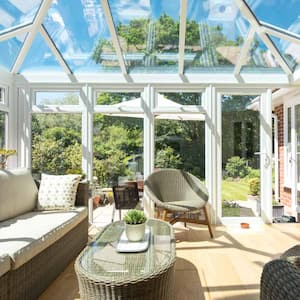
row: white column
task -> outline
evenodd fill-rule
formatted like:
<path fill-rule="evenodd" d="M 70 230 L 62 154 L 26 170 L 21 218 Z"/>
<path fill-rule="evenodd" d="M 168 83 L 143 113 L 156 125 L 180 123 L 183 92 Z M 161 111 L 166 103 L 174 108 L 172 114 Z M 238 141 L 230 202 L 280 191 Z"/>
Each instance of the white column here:
<path fill-rule="evenodd" d="M 93 170 L 93 106 L 94 102 L 92 88 L 87 85 L 82 88 L 80 94 L 82 110 L 82 167 L 83 173 L 85 173 L 88 181 L 92 182 L 93 173 L 92 168 Z M 93 222 L 93 201 L 91 196 L 88 202 L 88 215 L 89 223 L 92 224 Z"/>
<path fill-rule="evenodd" d="M 93 100 L 92 91 L 91 87 L 85 85 L 81 90 L 80 96 L 82 103 L 81 102 L 82 108 L 82 151 L 83 155 L 82 160 L 82 169 L 86 176 L 88 180 L 92 181 L 92 172 L 93 150 Z"/>
<path fill-rule="evenodd" d="M 261 180 L 261 217 L 265 223 L 272 223 L 272 93 L 271 89 L 267 89 L 266 93 L 263 93 L 260 102 L 260 158 Z"/>
<path fill-rule="evenodd" d="M 18 100 L 17 102 L 18 96 L 18 91 L 13 82 L 8 91 L 9 92 L 8 97 L 9 103 L 8 120 L 7 125 L 8 123 L 6 134 L 7 132 L 7 148 L 9 149 L 13 149 L 18 150 Z M 8 167 L 11 168 L 17 168 L 18 164 L 18 152 L 17 155 L 11 156 L 8 161 Z"/>
<path fill-rule="evenodd" d="M 204 94 L 204 107 L 206 111 L 205 130 L 205 174 L 206 184 L 208 191 L 209 195 L 210 213 L 211 223 L 216 224 L 218 221 L 218 191 L 220 190 L 220 186 L 218 178 L 219 173 L 221 168 L 221 164 L 219 162 L 219 156 L 217 156 L 221 154 L 216 151 L 220 148 L 220 139 L 217 139 L 218 132 L 217 123 L 217 108 L 218 108 L 216 96 L 216 89 L 212 86 L 208 86 Z"/>
<path fill-rule="evenodd" d="M 23 86 L 18 88 L 18 118 L 14 121 L 17 122 L 18 132 L 18 167 L 22 167 L 29 168 L 31 167 L 31 106 L 30 91 L 27 86 Z"/>
<path fill-rule="evenodd" d="M 142 104 L 144 111 L 144 179 L 146 179 L 148 175 L 152 173 L 154 168 L 154 116 L 152 110 L 154 107 L 154 90 L 149 84 L 144 90 L 142 97 Z M 154 205 L 152 201 L 144 196 L 143 200 L 144 210 L 148 217 L 154 217 Z"/>

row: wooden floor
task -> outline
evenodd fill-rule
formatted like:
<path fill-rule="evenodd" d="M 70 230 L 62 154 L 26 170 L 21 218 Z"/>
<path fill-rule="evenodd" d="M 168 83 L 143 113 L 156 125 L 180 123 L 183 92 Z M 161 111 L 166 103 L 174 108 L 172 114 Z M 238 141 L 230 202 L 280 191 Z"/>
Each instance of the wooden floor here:
<path fill-rule="evenodd" d="M 204 226 L 190 225 L 186 229 L 180 225 L 175 227 L 175 235 L 177 242 L 176 248 L 177 258 L 175 269 L 175 291 L 173 299 L 178 300 L 224 299 L 239 300 L 259 299 L 259 287 L 260 277 L 264 263 L 278 256 L 289 247 L 300 243 L 300 223 L 287 223 L 286 224 L 260 225 L 250 225 L 250 229 L 241 229 L 236 225 L 224 227 L 220 226 L 214 228 L 215 239 L 210 239 L 208 231 Z M 79 299 L 78 286 L 72 263 L 41 296 L 39 300 Z"/>

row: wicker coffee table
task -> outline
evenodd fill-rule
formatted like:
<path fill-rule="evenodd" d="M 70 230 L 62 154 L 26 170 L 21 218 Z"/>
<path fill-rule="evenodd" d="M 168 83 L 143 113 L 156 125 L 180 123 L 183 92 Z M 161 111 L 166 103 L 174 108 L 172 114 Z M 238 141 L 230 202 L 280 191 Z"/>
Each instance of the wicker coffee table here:
<path fill-rule="evenodd" d="M 128 300 L 133 299 L 154 300 L 173 299 L 174 268 L 175 258 L 175 242 L 173 232 L 173 228 L 167 223 L 163 221 L 153 219 L 149 219 L 147 225 L 150 230 L 150 240 L 148 249 L 144 252 L 128 253 L 121 253 L 116 251 L 116 247 L 119 239 L 124 230 L 124 221 L 115 222 L 106 227 L 82 252 L 75 261 L 75 269 L 79 283 L 79 287 L 81 299 L 124 299 Z"/>

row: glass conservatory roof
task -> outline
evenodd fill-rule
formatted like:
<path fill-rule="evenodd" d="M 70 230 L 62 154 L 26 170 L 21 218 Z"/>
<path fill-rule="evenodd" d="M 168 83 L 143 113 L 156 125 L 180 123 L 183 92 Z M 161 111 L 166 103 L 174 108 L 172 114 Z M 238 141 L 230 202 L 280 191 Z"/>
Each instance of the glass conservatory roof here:
<path fill-rule="evenodd" d="M 166 0 L 13 0 L 0 1 L 0 68 L 18 74 L 34 73 L 51 70 L 68 74 L 91 73 L 117 73 L 121 74 L 162 73 L 189 74 L 213 72 L 231 73 L 237 76 L 246 72 L 269 73 L 279 73 L 291 76 L 300 64 L 300 11 L 299 0 Z"/>

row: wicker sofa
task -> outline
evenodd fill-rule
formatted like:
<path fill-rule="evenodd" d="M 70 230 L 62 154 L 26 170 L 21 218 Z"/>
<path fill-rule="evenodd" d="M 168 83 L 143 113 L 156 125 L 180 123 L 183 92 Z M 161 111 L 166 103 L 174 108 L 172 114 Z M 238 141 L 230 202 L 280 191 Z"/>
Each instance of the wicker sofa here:
<path fill-rule="evenodd" d="M 88 235 L 88 218 L 87 214 L 88 192 L 88 183 L 79 183 L 77 191 L 75 207 L 69 210 L 60 210 L 36 211 L 38 188 L 29 171 L 25 169 L 7 171 L 0 170 L 0 299 L 36 299 L 79 253 L 87 243 Z"/>

